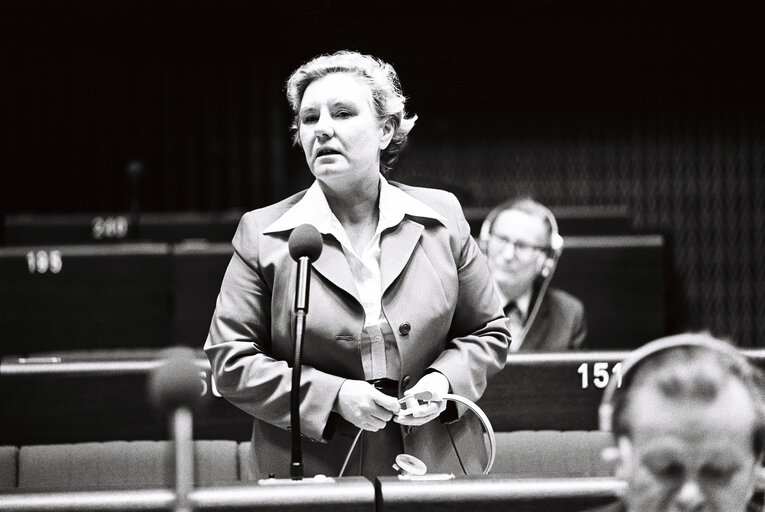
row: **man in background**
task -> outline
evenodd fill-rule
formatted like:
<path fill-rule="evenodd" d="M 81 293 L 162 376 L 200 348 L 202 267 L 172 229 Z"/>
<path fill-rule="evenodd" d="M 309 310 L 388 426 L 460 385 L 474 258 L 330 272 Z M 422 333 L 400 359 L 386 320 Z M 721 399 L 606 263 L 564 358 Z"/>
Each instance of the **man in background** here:
<path fill-rule="evenodd" d="M 509 351 L 563 351 L 582 348 L 587 332 L 585 309 L 581 301 L 570 294 L 548 286 L 563 248 L 563 241 L 559 234 L 554 216 L 545 206 L 529 198 L 519 198 L 502 203 L 489 213 L 483 223 L 480 233 L 480 244 L 487 257 L 497 290 L 511 324 L 512 341 Z"/>

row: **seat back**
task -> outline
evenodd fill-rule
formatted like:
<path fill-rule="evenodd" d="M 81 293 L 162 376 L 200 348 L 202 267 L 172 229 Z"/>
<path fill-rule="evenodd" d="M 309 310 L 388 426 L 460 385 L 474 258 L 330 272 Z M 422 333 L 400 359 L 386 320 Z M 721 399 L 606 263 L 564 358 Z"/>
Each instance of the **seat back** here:
<path fill-rule="evenodd" d="M 250 445 L 252 444 L 248 441 L 243 442 L 238 442 L 238 451 L 239 471 L 240 479 L 244 481 L 252 480 L 249 470 L 250 465 L 249 464 L 248 459 L 250 456 Z"/>
<path fill-rule="evenodd" d="M 607 477 L 612 476 L 612 468 L 602 460 L 601 454 L 603 449 L 611 445 L 611 433 L 596 431 L 561 431 L 547 430 L 535 431 L 525 430 L 520 431 L 496 433 L 497 443 L 497 453 L 492 473 L 521 478 L 566 478 Z"/>
<path fill-rule="evenodd" d="M 18 449 L 16 446 L 0 446 L 0 489 L 13 488 L 17 486 Z"/>
<path fill-rule="evenodd" d="M 155 486 L 170 486 L 174 484 L 173 457 L 173 446 L 171 441 L 111 441 L 102 443 L 86 443 L 22 446 L 19 451 L 18 487 L 25 489 L 43 488 L 60 489 L 136 488 Z M 194 442 L 195 454 L 195 485 L 231 484 L 238 480 L 238 463 L 236 442 L 220 440 L 198 440 Z"/>

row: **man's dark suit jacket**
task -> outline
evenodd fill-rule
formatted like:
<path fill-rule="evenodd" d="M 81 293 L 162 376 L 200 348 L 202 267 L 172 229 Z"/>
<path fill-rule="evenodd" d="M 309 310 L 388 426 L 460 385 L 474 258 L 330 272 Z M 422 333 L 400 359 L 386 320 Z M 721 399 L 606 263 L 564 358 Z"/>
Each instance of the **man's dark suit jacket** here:
<path fill-rule="evenodd" d="M 624 506 L 621 502 L 618 501 L 613 503 L 593 509 L 589 509 L 581 512 L 626 512 L 626 508 Z"/>
<path fill-rule="evenodd" d="M 570 294 L 556 288 L 549 288 L 543 299 L 538 313 L 527 333 L 518 351 L 523 352 L 554 351 L 564 351 L 583 348 L 584 342 L 587 332 L 587 327 L 585 311 L 582 302 Z"/>
<path fill-rule="evenodd" d="M 586 510 L 581 512 L 627 512 L 627 509 L 623 503 L 619 501 L 608 505 Z M 756 512 L 761 510 L 761 506 L 759 506 L 754 502 L 750 502 L 747 507 L 746 512 Z"/>

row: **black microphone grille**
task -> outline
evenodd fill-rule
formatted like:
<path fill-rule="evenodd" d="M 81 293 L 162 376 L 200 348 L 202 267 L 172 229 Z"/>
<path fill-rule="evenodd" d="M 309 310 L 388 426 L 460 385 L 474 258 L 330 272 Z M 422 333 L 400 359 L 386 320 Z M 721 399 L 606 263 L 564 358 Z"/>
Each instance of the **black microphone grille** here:
<path fill-rule="evenodd" d="M 145 170 L 145 166 L 143 162 L 139 160 L 132 160 L 127 163 L 126 168 L 126 174 L 131 178 L 137 178 L 144 174 Z"/>
<path fill-rule="evenodd" d="M 323 245 L 322 237 L 318 230 L 311 224 L 303 224 L 296 227 L 290 234 L 288 244 L 290 255 L 296 261 L 305 256 L 312 262 L 318 259 L 322 251 Z"/>
<path fill-rule="evenodd" d="M 203 389 L 202 379 L 196 364 L 193 350 L 185 347 L 176 347 L 165 350 L 162 363 L 150 373 L 149 388 L 150 400 L 156 409 L 161 411 L 174 409 L 183 406 L 193 408 L 199 403 Z"/>

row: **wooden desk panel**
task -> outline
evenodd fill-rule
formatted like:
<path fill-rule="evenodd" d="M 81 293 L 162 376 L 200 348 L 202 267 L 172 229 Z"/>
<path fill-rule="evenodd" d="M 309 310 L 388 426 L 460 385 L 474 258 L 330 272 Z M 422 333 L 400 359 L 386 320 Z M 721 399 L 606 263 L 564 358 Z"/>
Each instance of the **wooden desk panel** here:
<path fill-rule="evenodd" d="M 171 256 L 173 308 L 172 328 L 174 345 L 202 348 L 208 333 L 217 298 L 225 271 L 233 254 L 233 248 L 230 243 L 186 243 L 175 245 Z"/>
<path fill-rule="evenodd" d="M 51 353 L 36 359 L 3 358 L 0 364 L 0 445 L 36 444 L 112 440 L 169 439 L 166 422 L 149 405 L 147 387 L 149 374 L 159 363 L 159 350 L 145 350 L 132 353 L 94 356 L 62 353 Z M 596 370 L 596 364 L 603 365 L 610 378 L 616 378 L 615 366 L 628 352 L 582 352 L 578 353 L 514 354 L 509 358 L 506 368 L 490 380 L 488 388 L 478 404 L 488 416 L 495 431 L 534 430 L 597 430 L 597 410 L 603 391 L 604 373 Z M 252 418 L 222 398 L 215 396 L 211 387 L 209 363 L 200 350 L 197 362 L 206 389 L 203 401 L 195 416 L 195 437 L 199 439 L 228 439 L 245 442 L 250 439 Z M 758 367 L 765 368 L 765 350 L 743 350 Z M 584 364 L 587 374 L 580 370 Z"/>
<path fill-rule="evenodd" d="M 478 404 L 488 416 L 495 431 L 536 430 L 598 430 L 597 410 L 605 387 L 610 379 L 619 378 L 620 362 L 628 355 L 628 351 L 584 351 L 538 354 L 511 353 L 504 369 L 490 379 L 486 390 Z M 765 350 L 741 350 L 756 365 L 765 370 Z"/>
<path fill-rule="evenodd" d="M 66 350 L 120 347 L 168 347 L 171 333 L 170 286 L 170 258 L 168 244 L 125 243 L 117 245 L 51 246 L 29 246 L 0 249 L 0 320 L 1 354 L 25 354 L 48 350 Z"/>
<path fill-rule="evenodd" d="M 171 439 L 167 419 L 152 408 L 148 398 L 148 380 L 151 373 L 161 362 L 159 350 L 153 351 L 133 352 L 135 357 L 105 354 L 95 357 L 51 353 L 41 357 L 20 359 L 6 356 L 0 364 L 0 445 L 40 444 L 119 440 L 158 440 Z M 204 396 L 194 416 L 194 438 L 199 439 L 225 439 L 245 441 L 250 439 L 252 418 L 222 398 L 213 394 L 210 378 L 210 368 L 207 359 L 200 353 L 197 362 L 203 384 Z"/>
<path fill-rule="evenodd" d="M 10 245 L 89 244 L 111 243 L 129 241 L 179 242 L 188 239 L 200 239 L 230 243 L 243 211 L 234 210 L 223 212 L 144 212 L 137 219 L 133 218 L 130 212 L 104 212 L 88 214 L 16 214 L 6 216 L 3 221 L 4 227 L 5 244 Z"/>
<path fill-rule="evenodd" d="M 588 324 L 588 335 L 585 342 L 589 349 L 622 350 L 635 348 L 665 334 L 666 303 L 665 298 L 665 248 L 663 236 L 658 235 L 633 235 L 613 237 L 569 237 L 565 239 L 564 249 L 550 286 L 560 288 L 579 298 L 584 303 Z"/>
<path fill-rule="evenodd" d="M 599 363 L 598 368 L 604 367 L 609 379 L 615 376 L 613 372 L 615 365 L 625 357 L 628 352 L 578 352 L 572 353 L 528 354 L 519 353 L 509 355 L 506 367 L 489 380 L 487 389 L 478 404 L 487 414 L 495 431 L 536 430 L 598 430 L 597 409 L 601 399 L 604 386 L 600 387 L 603 381 L 602 370 L 597 372 L 597 384 L 595 380 L 595 364 Z M 587 369 L 586 380 L 584 378 L 582 367 Z"/>
<path fill-rule="evenodd" d="M 173 244 L 127 243 L 0 248 L 0 279 L 5 284 L 0 291 L 0 327 L 4 336 L 0 354 L 27 353 L 47 350 L 120 347 L 155 347 L 175 344 L 200 348 L 206 337 L 222 278 L 233 251 L 229 243 L 196 242 Z M 663 238 L 655 235 L 622 237 L 569 237 L 552 285 L 568 291 L 579 297 L 585 305 L 588 319 L 588 349 L 626 349 L 633 348 L 664 334 Z"/>

